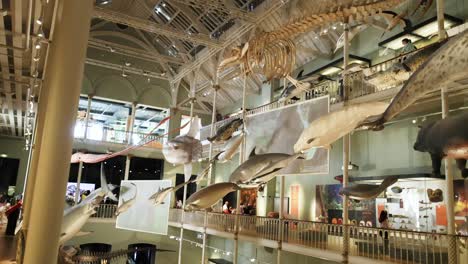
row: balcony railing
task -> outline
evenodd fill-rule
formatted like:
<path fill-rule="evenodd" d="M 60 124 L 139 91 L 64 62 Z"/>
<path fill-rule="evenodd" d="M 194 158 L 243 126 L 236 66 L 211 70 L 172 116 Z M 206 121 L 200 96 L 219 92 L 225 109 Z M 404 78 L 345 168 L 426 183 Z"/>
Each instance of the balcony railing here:
<path fill-rule="evenodd" d="M 163 143 L 167 141 L 167 136 L 162 137 L 158 135 L 140 133 L 138 132 L 131 132 L 113 129 L 104 127 L 96 130 L 88 130 L 85 138 L 84 135 L 84 130 L 75 130 L 74 138 L 79 139 L 83 139 L 104 142 L 121 144 L 132 145 L 144 145 L 148 147 L 158 148 L 162 148 Z M 75 126 L 84 126 L 84 121 L 78 120 Z"/>
<path fill-rule="evenodd" d="M 349 252 L 350 256 L 356 256 L 396 263 L 415 263 L 438 264 L 448 263 L 448 257 L 449 247 L 456 247 L 458 263 L 464 264 L 468 263 L 468 236 L 452 235 L 404 230 L 374 228 L 348 225 L 339 225 L 317 222 L 286 219 L 282 220 L 274 218 L 252 216 L 212 213 L 206 213 L 206 228 L 217 231 L 232 234 L 236 232 L 236 217 L 238 217 L 238 234 L 258 239 L 277 241 L 282 240 L 282 244 L 294 245 L 341 253 L 343 249 L 343 235 L 347 227 L 349 235 Z M 184 226 L 189 229 L 191 227 L 204 228 L 205 212 L 184 212 Z M 93 217 L 105 218 L 112 217 L 116 205 L 101 205 Z M 170 209 L 169 214 L 169 223 L 174 224 L 181 224 L 182 209 Z"/>
<path fill-rule="evenodd" d="M 94 210 L 97 212 L 90 217 L 95 218 L 108 219 L 112 219 L 116 218 L 115 214 L 117 207 L 117 205 L 113 204 L 101 204 Z"/>

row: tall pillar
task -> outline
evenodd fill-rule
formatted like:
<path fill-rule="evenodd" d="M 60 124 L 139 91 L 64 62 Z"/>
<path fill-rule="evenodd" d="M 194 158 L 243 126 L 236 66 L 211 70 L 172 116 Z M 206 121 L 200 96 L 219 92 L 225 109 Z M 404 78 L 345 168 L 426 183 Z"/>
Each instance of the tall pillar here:
<path fill-rule="evenodd" d="M 86 114 L 85 122 L 84 139 L 86 139 L 87 138 L 89 123 L 91 108 L 91 104 L 93 95 L 90 95 L 89 93 L 88 98 Z"/>
<path fill-rule="evenodd" d="M 24 263 L 56 263 L 57 259 L 59 240 L 64 208 L 64 200 L 68 178 L 73 139 L 73 133 L 83 75 L 86 52 L 90 28 L 90 24 L 94 1 L 89 0 L 81 1 L 59 1 L 57 10 L 55 36 L 50 45 L 48 62 L 43 89 L 46 89 L 48 94 L 47 103 L 44 107 L 45 112 L 41 143 L 41 154 L 38 158 L 34 188 L 32 192 L 32 200 L 31 204 L 29 228 L 27 233 Z"/>
<path fill-rule="evenodd" d="M 349 97 L 349 88 L 347 78 L 347 74 L 349 59 L 349 27 L 346 22 L 344 32 L 344 51 L 343 59 L 344 57 L 343 86 L 343 106 L 346 107 Z M 343 242 L 342 263 L 348 263 L 349 247 L 349 230 L 348 226 L 349 218 L 348 213 L 349 197 L 345 195 L 343 198 Z M 349 178 L 348 163 L 349 165 L 349 153 L 350 135 L 348 134 L 343 137 L 343 188 L 346 188 L 348 186 Z"/>
<path fill-rule="evenodd" d="M 78 164 L 79 168 L 78 167 L 78 172 L 76 185 L 75 200 L 75 204 L 78 204 L 80 196 L 80 186 L 82 175 L 83 163 L 84 162 L 80 160 Z"/>
<path fill-rule="evenodd" d="M 453 176 L 453 158 L 445 158 L 445 175 L 446 189 L 447 193 L 445 201 L 446 201 L 447 219 L 447 233 L 449 236 L 448 259 L 448 264 L 453 264 L 458 263 L 457 260 L 458 257 L 455 233 L 454 201 Z M 447 118 L 449 114 L 449 109 L 448 96 L 446 88 L 442 88 L 441 92 L 442 114 L 442 119 Z"/>
<path fill-rule="evenodd" d="M 126 157 L 125 169 L 124 176 L 124 180 L 128 180 L 129 178 L 130 166 L 131 160 L 131 156 L 129 153 Z"/>
<path fill-rule="evenodd" d="M 437 12 L 438 33 L 439 41 L 441 41 L 448 37 L 447 33 L 445 29 L 444 20 L 445 20 L 444 15 L 444 9 L 445 11 L 444 4 L 444 0 L 436 0 Z"/>
<path fill-rule="evenodd" d="M 276 264 L 281 264 L 282 250 L 282 245 L 284 240 L 285 230 L 286 227 L 284 221 L 284 204 L 285 184 L 285 176 L 280 176 L 280 194 L 279 215 L 280 222 L 279 235 L 279 239 L 277 253 L 277 260 Z"/>

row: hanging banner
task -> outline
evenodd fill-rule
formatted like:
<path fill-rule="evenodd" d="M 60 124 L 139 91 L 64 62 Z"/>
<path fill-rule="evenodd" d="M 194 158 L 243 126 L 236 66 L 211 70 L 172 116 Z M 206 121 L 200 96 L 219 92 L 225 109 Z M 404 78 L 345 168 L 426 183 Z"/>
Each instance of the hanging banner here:
<path fill-rule="evenodd" d="M 294 104 L 269 111 L 247 116 L 245 122 L 247 133 L 246 153 L 250 153 L 255 146 L 256 154 L 273 153 L 279 153 L 294 154 L 294 145 L 305 128 L 314 120 L 329 113 L 329 96 L 325 96 L 303 102 Z M 319 148 L 315 148 L 308 151 L 305 156 L 306 160 L 297 160 L 285 169 L 282 174 L 328 174 L 329 153 L 327 149 Z"/>
<path fill-rule="evenodd" d="M 149 233 L 167 235 L 168 225 L 169 210 L 171 202 L 171 195 L 167 196 L 163 204 L 155 205 L 148 199 L 159 190 L 170 187 L 172 183 L 170 180 L 153 180 L 149 181 L 145 180 L 140 180 L 138 181 L 121 181 L 121 187 L 119 199 L 119 204 L 118 208 L 123 208 L 128 207 L 128 209 L 118 215 L 116 222 L 116 228 Z"/>

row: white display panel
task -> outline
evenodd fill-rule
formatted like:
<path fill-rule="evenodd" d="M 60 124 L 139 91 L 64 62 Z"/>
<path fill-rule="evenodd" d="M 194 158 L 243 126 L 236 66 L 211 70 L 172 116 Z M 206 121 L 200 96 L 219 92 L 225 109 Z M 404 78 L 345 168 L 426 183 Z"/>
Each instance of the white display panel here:
<path fill-rule="evenodd" d="M 161 189 L 170 187 L 172 183 L 170 180 L 154 180 L 148 181 L 144 181 L 121 181 L 121 190 L 127 189 L 127 191 L 119 196 L 119 208 L 122 204 L 123 200 L 127 201 L 135 196 L 135 185 L 136 187 L 136 195 L 135 202 L 127 211 L 122 213 L 117 217 L 116 224 L 116 228 L 158 234 L 167 235 L 168 227 L 168 221 L 171 195 L 167 196 L 163 204 L 155 206 L 148 198 Z"/>

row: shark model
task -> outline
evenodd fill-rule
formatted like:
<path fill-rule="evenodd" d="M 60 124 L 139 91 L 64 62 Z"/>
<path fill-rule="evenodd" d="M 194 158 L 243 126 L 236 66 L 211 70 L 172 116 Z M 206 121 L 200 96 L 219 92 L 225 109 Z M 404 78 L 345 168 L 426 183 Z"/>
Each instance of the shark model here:
<path fill-rule="evenodd" d="M 135 193 L 131 199 L 125 200 L 124 197 L 122 197 L 122 203 L 116 210 L 115 215 L 117 216 L 127 211 L 136 201 L 136 199 L 138 192 L 137 186 L 133 183 L 129 183 L 134 186 Z M 123 193 L 122 190 L 120 196 L 124 196 L 123 195 L 124 191 Z M 121 188 L 122 189 L 124 186 L 121 187 Z"/>
<path fill-rule="evenodd" d="M 149 200 L 153 202 L 154 205 L 157 205 L 164 204 L 164 201 L 169 193 L 174 192 L 182 188 L 190 183 L 195 182 L 191 180 L 191 181 L 184 182 L 180 184 L 173 187 L 169 187 L 160 189 L 160 190 L 149 197 Z"/>

